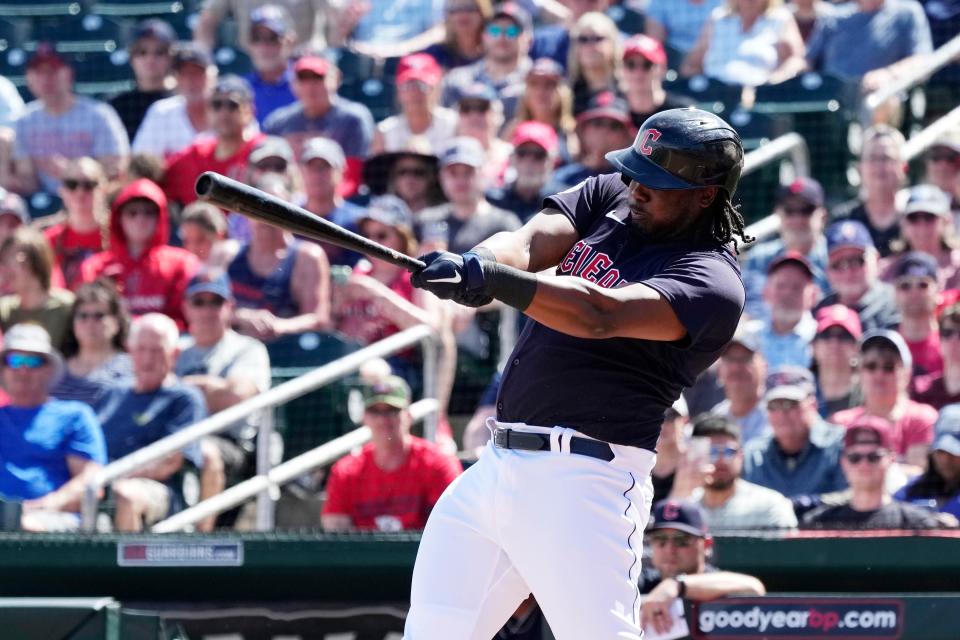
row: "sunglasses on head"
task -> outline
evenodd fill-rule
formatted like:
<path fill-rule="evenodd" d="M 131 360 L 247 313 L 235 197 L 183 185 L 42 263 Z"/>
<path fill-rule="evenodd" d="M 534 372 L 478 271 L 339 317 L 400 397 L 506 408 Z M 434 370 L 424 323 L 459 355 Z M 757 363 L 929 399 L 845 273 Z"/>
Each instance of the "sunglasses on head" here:
<path fill-rule="evenodd" d="M 486 33 L 490 36 L 495 38 L 500 37 L 505 37 L 508 39 L 514 39 L 518 38 L 522 31 L 520 27 L 514 24 L 505 27 L 497 24 L 491 24 L 486 27 Z"/>
<path fill-rule="evenodd" d="M 881 451 L 873 451 L 868 453 L 855 452 L 845 453 L 844 456 L 846 460 L 852 464 L 858 464 L 864 461 L 868 462 L 870 464 L 877 464 L 883 459 L 884 455 Z"/>
<path fill-rule="evenodd" d="M 237 100 L 214 98 L 210 103 L 211 108 L 215 111 L 225 110 L 235 113 L 241 108 L 241 104 Z"/>
<path fill-rule="evenodd" d="M 865 264 L 865 258 L 861 254 L 856 256 L 851 256 L 833 261 L 829 263 L 829 269 L 836 271 L 840 271 L 857 268 L 862 268 Z"/>
<path fill-rule="evenodd" d="M 648 71 L 652 69 L 654 65 L 650 60 L 644 59 L 629 58 L 624 62 L 624 66 L 629 70 L 641 69 Z"/>
<path fill-rule="evenodd" d="M 888 374 L 893 373 L 896 369 L 896 363 L 891 361 L 880 362 L 878 361 L 871 361 L 861 363 L 861 369 L 871 372 L 876 372 L 881 371 Z"/>
<path fill-rule="evenodd" d="M 652 533 L 650 537 L 651 544 L 656 547 L 662 548 L 670 544 L 678 548 L 688 548 L 692 545 L 694 541 L 692 536 L 685 534 L 676 534 Z"/>
<path fill-rule="evenodd" d="M 69 178 L 65 178 L 62 182 L 65 189 L 69 191 L 75 191 L 79 189 L 82 189 L 86 191 L 93 191 L 98 185 L 98 181 L 77 179 Z"/>
<path fill-rule="evenodd" d="M 927 291 L 931 287 L 933 283 L 926 279 L 918 278 L 916 279 L 901 279 L 896 284 L 897 289 L 901 291 L 908 291 L 913 289 L 917 289 L 923 291 Z"/>
<path fill-rule="evenodd" d="M 784 206 L 783 209 L 785 215 L 789 217 L 797 216 L 808 217 L 812 216 L 816 209 L 816 205 L 806 205 L 802 206 Z"/>
<path fill-rule="evenodd" d="M 529 158 L 538 161 L 542 161 L 547 158 L 547 154 L 546 150 L 539 148 L 520 148 L 515 150 L 515 154 L 518 159 L 524 159 Z"/>
<path fill-rule="evenodd" d="M 36 354 L 16 353 L 7 353 L 4 360 L 7 368 L 14 369 L 36 369 L 42 367 L 48 363 L 44 356 Z"/>
<path fill-rule="evenodd" d="M 848 332 L 842 328 L 836 327 L 837 328 L 827 329 L 817 335 L 815 339 L 824 340 L 838 340 L 838 341 L 851 343 L 855 342 L 855 338 Z"/>
<path fill-rule="evenodd" d="M 576 39 L 577 44 L 583 45 L 592 44 L 596 44 L 605 40 L 606 40 L 606 36 L 595 34 L 581 34 Z"/>

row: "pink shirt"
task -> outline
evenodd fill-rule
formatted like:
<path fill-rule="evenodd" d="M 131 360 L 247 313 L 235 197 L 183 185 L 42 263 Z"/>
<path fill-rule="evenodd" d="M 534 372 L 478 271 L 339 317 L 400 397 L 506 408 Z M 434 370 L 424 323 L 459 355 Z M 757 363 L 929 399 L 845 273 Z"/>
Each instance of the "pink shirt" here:
<path fill-rule="evenodd" d="M 928 445 L 933 441 L 933 427 L 938 415 L 938 411 L 931 406 L 908 400 L 902 416 L 893 425 L 893 446 L 899 456 L 904 456 L 910 447 L 921 444 Z M 866 412 L 864 407 L 860 406 L 840 411 L 832 416 L 831 421 L 847 428 Z"/>

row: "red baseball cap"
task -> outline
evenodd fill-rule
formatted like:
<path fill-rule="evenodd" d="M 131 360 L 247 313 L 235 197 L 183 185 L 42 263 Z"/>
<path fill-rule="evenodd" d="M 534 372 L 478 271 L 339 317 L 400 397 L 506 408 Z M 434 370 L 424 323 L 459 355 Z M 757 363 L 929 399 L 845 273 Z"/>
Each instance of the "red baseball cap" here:
<path fill-rule="evenodd" d="M 65 58 L 61 56 L 52 42 L 40 42 L 37 46 L 35 52 L 30 58 L 27 64 L 27 69 L 33 69 L 40 66 L 48 66 L 57 68 L 70 66 Z"/>
<path fill-rule="evenodd" d="M 531 142 L 540 146 L 549 153 L 556 153 L 558 149 L 559 143 L 557 134 L 555 130 L 547 124 L 536 121 L 524 121 L 517 126 L 512 136 L 511 143 L 515 148 L 525 143 Z"/>
<path fill-rule="evenodd" d="M 848 332 L 854 339 L 859 340 L 862 336 L 862 326 L 858 314 L 852 309 L 844 305 L 837 304 L 820 309 L 816 315 L 817 324 L 816 333 L 819 334 L 834 326 L 839 326 Z"/>
<path fill-rule="evenodd" d="M 624 60 L 632 56 L 638 55 L 657 65 L 665 65 L 667 61 L 666 53 L 660 42 L 644 34 L 636 34 L 628 39 L 624 44 L 623 57 Z"/>
<path fill-rule="evenodd" d="M 297 60 L 293 67 L 294 73 L 305 72 L 310 72 L 320 76 L 326 76 L 329 70 L 330 64 L 325 58 L 318 56 L 304 56 Z"/>
<path fill-rule="evenodd" d="M 863 414 L 857 418 L 848 426 L 844 435 L 844 449 L 860 444 L 875 445 L 888 450 L 892 449 L 892 426 L 889 421 L 877 416 Z"/>
<path fill-rule="evenodd" d="M 396 82 L 399 85 L 411 80 L 416 80 L 421 81 L 433 87 L 440 82 L 443 74 L 441 67 L 431 55 L 426 53 L 416 53 L 404 57 L 399 61 Z"/>

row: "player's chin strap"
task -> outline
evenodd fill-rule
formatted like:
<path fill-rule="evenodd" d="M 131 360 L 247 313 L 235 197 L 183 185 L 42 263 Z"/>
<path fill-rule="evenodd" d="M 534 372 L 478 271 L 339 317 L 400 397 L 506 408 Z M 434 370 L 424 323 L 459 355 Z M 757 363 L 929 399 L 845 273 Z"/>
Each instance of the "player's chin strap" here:
<path fill-rule="evenodd" d="M 537 289 L 537 275 L 528 272 L 498 263 L 492 251 L 482 246 L 478 246 L 464 254 L 465 266 L 469 273 L 468 280 L 475 276 L 477 281 L 482 281 L 484 292 L 490 296 L 522 311 L 526 309 L 532 301 Z"/>

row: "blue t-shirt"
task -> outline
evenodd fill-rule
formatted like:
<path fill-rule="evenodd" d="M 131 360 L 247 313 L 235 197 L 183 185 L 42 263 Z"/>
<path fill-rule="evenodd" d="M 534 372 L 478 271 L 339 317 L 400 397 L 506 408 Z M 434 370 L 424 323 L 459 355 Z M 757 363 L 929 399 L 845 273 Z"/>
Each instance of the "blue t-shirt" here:
<path fill-rule="evenodd" d="M 363 15 L 351 34 L 351 39 L 360 42 L 378 44 L 391 44 L 403 42 L 421 34 L 436 25 L 443 22 L 443 0 L 389 0 L 388 2 L 380 1 L 373 1 L 374 8 Z"/>
<path fill-rule="evenodd" d="M 8 498 L 35 499 L 56 490 L 70 480 L 71 475 L 67 462 L 67 456 L 77 456 L 104 465 L 107 460 L 104 436 L 91 407 L 75 401 L 50 400 L 39 407 L 22 407 L 8 406 L 0 407 L 0 495 Z"/>
<path fill-rule="evenodd" d="M 348 158 L 364 158 L 368 155 L 374 132 L 375 126 L 372 114 L 366 106 L 340 97 L 333 97 L 329 111 L 320 117 L 309 117 L 305 114 L 302 104 L 297 102 L 276 110 L 263 122 L 263 131 L 268 134 L 287 138 L 296 149 L 308 138 L 320 136 L 334 140 L 339 144 Z"/>
<path fill-rule="evenodd" d="M 270 114 L 278 108 L 284 107 L 296 102 L 296 98 L 292 91 L 290 79 L 290 73 L 289 68 L 277 83 L 267 83 L 255 72 L 248 73 L 245 77 L 253 89 L 254 95 L 255 115 L 261 126 Z"/>
<path fill-rule="evenodd" d="M 102 424 L 110 461 L 121 458 L 197 422 L 206 417 L 204 397 L 197 388 L 177 382 L 152 392 L 140 393 L 131 386 L 111 390 L 103 399 L 98 413 Z M 199 443 L 194 442 L 183 449 L 184 456 L 197 467 L 203 466 Z"/>
<path fill-rule="evenodd" d="M 715 8 L 723 4 L 724 0 L 702 0 L 698 2 L 691 2 L 687 0 L 651 0 L 646 13 L 648 17 L 653 19 L 665 27 L 667 34 L 665 45 L 685 53 L 692 49 L 709 17 Z"/>
<path fill-rule="evenodd" d="M 547 198 L 543 206 L 557 209 L 573 223 L 580 238 L 556 267 L 556 276 L 577 276 L 608 289 L 640 282 L 662 294 L 688 332 L 683 339 L 671 342 L 627 338 L 583 339 L 552 330 L 537 322 L 528 321 L 505 367 L 497 405 L 499 420 L 543 426 L 563 425 L 608 442 L 654 450 L 665 411 L 719 356 L 736 329 L 744 304 L 744 291 L 737 262 L 730 250 L 711 240 L 650 240 L 631 225 L 627 188 L 617 173 L 588 179 L 580 186 Z"/>

